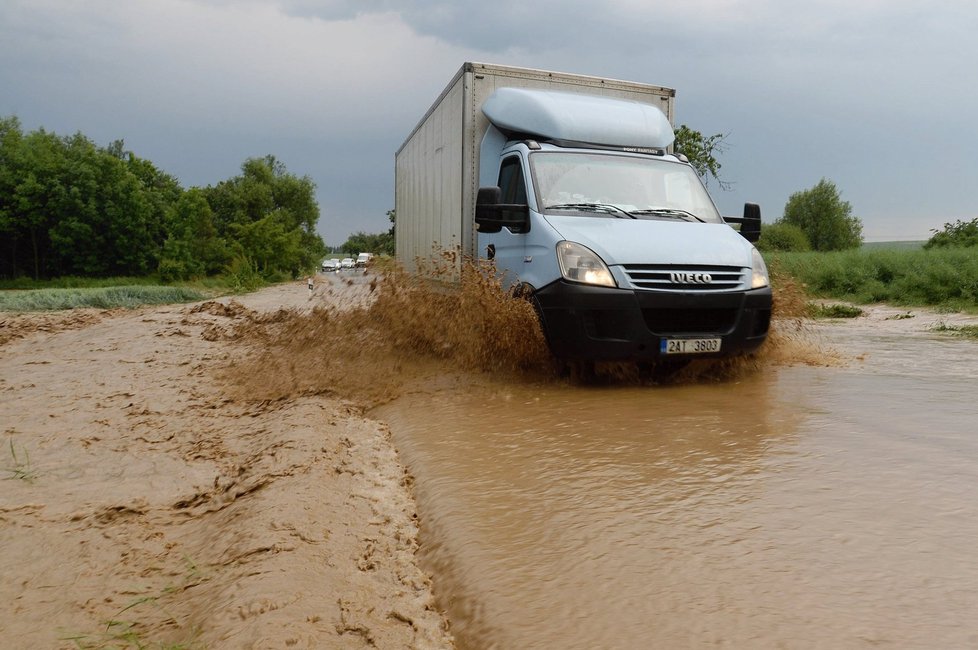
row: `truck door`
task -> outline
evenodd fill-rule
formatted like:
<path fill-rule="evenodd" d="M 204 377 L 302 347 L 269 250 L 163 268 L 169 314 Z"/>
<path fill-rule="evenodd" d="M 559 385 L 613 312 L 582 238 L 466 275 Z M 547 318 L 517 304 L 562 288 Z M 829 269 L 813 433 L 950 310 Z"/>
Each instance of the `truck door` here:
<path fill-rule="evenodd" d="M 494 260 L 497 269 L 502 276 L 502 284 L 505 289 L 519 282 L 526 249 L 526 234 L 529 230 L 529 220 L 525 228 L 503 228 L 497 233 L 479 234 L 481 255 Z M 498 182 L 501 192 L 501 203 L 514 204 L 527 204 L 527 191 L 521 158 L 517 155 L 510 155 L 501 161 Z"/>

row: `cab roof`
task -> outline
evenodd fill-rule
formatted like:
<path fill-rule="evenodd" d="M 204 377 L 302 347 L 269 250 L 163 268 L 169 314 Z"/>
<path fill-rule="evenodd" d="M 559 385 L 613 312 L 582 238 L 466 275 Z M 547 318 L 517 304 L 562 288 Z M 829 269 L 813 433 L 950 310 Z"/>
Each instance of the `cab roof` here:
<path fill-rule="evenodd" d="M 544 139 L 561 140 L 613 146 L 664 149 L 672 144 L 675 136 L 671 124 L 659 108 L 650 104 L 617 98 L 558 91 L 504 87 L 496 89 L 483 104 L 482 111 L 494 126 L 504 132 L 524 134 Z"/>

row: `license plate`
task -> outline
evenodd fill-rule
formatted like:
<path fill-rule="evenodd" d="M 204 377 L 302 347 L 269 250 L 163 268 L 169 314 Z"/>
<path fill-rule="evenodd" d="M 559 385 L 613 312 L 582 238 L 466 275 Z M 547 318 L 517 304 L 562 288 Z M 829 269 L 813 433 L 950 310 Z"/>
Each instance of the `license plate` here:
<path fill-rule="evenodd" d="M 661 339 L 660 348 L 660 354 L 691 354 L 712 353 L 720 351 L 721 345 L 721 338 L 685 338 L 683 339 Z"/>

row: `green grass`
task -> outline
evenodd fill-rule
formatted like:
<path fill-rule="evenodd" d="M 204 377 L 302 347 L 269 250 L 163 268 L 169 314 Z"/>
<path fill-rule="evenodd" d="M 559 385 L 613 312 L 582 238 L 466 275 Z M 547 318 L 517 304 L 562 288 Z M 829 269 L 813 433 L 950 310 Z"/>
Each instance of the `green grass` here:
<path fill-rule="evenodd" d="M 776 284 L 778 275 L 787 275 L 804 284 L 813 297 L 838 299 L 859 304 L 884 302 L 900 306 L 927 306 L 949 311 L 978 312 L 978 248 L 931 249 L 872 247 L 840 252 L 769 253 L 767 257 Z"/>
<path fill-rule="evenodd" d="M 8 474 L 7 479 L 17 479 L 30 483 L 39 476 L 31 464 L 28 452 L 24 448 L 19 455 L 11 437 L 9 445 L 10 454 L 12 459 L 12 463 L 9 467 L 5 467 L 0 470 Z"/>
<path fill-rule="evenodd" d="M 197 627 L 184 628 L 180 621 L 168 612 L 165 605 L 170 604 L 189 588 L 200 584 L 207 579 L 193 561 L 184 556 L 188 571 L 178 584 L 167 586 L 157 593 L 136 598 L 106 621 L 104 629 L 94 633 L 82 634 L 72 634 L 62 637 L 62 641 L 70 641 L 80 650 L 201 650 L 205 647 L 198 639 L 200 631 Z M 139 620 L 148 618 L 158 621 L 162 619 L 170 628 L 181 631 L 176 635 L 186 640 L 175 642 L 164 642 L 148 639 L 147 625 Z"/>
<path fill-rule="evenodd" d="M 105 309 L 118 308 L 134 308 L 139 306 L 191 302 L 202 300 L 208 297 L 199 290 L 186 287 L 149 285 L 130 285 L 124 286 L 93 287 L 60 289 L 50 288 L 19 291 L 0 291 L 0 311 L 18 312 L 60 310 L 85 307 Z"/>

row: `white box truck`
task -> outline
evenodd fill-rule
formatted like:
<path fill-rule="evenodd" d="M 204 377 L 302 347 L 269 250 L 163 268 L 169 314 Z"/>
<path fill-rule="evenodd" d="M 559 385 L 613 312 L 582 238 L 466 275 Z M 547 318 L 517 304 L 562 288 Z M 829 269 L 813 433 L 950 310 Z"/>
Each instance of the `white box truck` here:
<path fill-rule="evenodd" d="M 587 76 L 477 63 L 464 64 L 395 155 L 396 252 L 399 262 L 411 271 L 419 259 L 431 259 L 444 250 L 458 250 L 471 259 L 492 259 L 506 286 L 534 303 L 550 347 L 556 358 L 571 361 L 632 360 L 642 362 L 680 361 L 697 356 L 722 356 L 754 351 L 766 338 L 773 303 L 765 264 L 753 244 L 760 232 L 760 208 L 747 203 L 742 217 L 721 217 L 700 178 L 683 156 L 671 153 L 675 91 L 658 86 Z M 740 224 L 739 233 L 728 222 Z"/>

